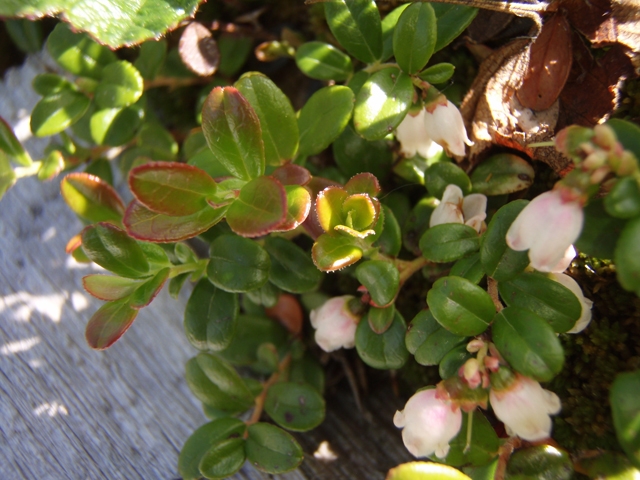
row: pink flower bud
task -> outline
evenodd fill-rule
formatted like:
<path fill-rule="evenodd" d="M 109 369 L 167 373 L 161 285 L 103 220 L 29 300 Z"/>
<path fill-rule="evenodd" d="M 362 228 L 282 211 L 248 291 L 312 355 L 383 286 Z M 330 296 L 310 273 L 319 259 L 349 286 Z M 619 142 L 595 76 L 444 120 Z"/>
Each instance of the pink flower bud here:
<path fill-rule="evenodd" d="M 483 229 L 483 222 L 486 217 L 486 211 L 487 199 L 485 195 L 479 194 L 472 194 L 464 197 L 461 189 L 457 185 L 451 184 L 446 187 L 441 201 L 432 213 L 430 220 L 430 227 L 442 224 L 451 223 L 464 223 L 479 232 Z"/>
<path fill-rule="evenodd" d="M 405 157 L 412 157 L 417 153 L 424 158 L 429 158 L 441 152 L 442 148 L 430 138 L 424 124 L 425 110 L 421 109 L 414 117 L 411 113 L 407 114 L 396 130 L 395 137 L 400 142 L 401 152 Z"/>
<path fill-rule="evenodd" d="M 404 444 L 411 454 L 417 457 L 428 457 L 435 453 L 438 458 L 445 458 L 450 448 L 449 443 L 459 432 L 462 421 L 462 414 L 459 408 L 453 405 L 449 401 L 438 398 L 435 389 L 421 390 L 413 395 L 406 404 L 404 410 L 396 412 L 393 420 L 396 427 L 403 428 L 402 436 Z"/>
<path fill-rule="evenodd" d="M 542 388 L 538 382 L 520 374 L 515 374 L 514 381 L 503 390 L 490 389 L 490 402 L 496 417 L 504 423 L 508 434 L 512 436 L 516 435 L 525 440 L 532 441 L 537 441 L 550 437 L 552 425 L 550 415 L 559 413 L 561 406 L 561 402 L 556 394 Z"/>
<path fill-rule="evenodd" d="M 360 318 L 349 310 L 348 302 L 356 297 L 349 295 L 331 298 L 320 307 L 310 312 L 310 318 L 312 326 L 316 329 L 315 334 L 315 341 L 324 351 L 329 352 L 342 348 L 352 348 L 355 344 L 355 331 Z"/>
<path fill-rule="evenodd" d="M 590 323 L 592 315 L 591 311 L 593 303 L 590 299 L 586 298 L 577 282 L 571 276 L 561 273 L 550 273 L 549 277 L 566 287 L 577 297 L 581 305 L 581 316 L 576 322 L 573 328 L 567 331 L 566 333 L 578 333 L 585 329 Z"/>
<path fill-rule="evenodd" d="M 454 104 L 447 100 L 446 103 L 437 100 L 427 105 L 424 120 L 425 128 L 430 138 L 441 146 L 451 155 L 465 156 L 465 144 L 470 145 L 474 145 L 469 139 L 460 112 Z"/>
<path fill-rule="evenodd" d="M 542 194 L 531 201 L 520 213 L 508 230 L 506 237 L 506 241 L 509 247 L 516 251 L 529 250 L 529 258 L 533 267 L 537 270 L 545 272 L 556 271 L 564 257 L 571 253 L 569 249 L 579 236 L 582 229 L 584 215 L 580 199 L 573 191 L 561 187 Z"/>

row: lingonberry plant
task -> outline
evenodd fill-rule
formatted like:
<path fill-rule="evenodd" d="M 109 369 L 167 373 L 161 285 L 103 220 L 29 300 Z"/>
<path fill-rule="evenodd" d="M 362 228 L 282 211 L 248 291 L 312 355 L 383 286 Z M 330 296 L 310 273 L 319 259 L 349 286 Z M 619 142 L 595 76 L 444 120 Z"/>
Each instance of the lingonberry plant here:
<path fill-rule="evenodd" d="M 189 19 L 199 2 L 146 2 L 146 14 L 125 11 L 119 22 L 91 2 L 51 2 L 51 7 L 0 5 L 0 14 L 23 16 L 63 11 L 74 28 L 60 22 L 45 40 L 48 52 L 68 75 L 41 74 L 32 86 L 42 97 L 30 116 L 35 136 L 57 136 L 45 158 L 34 163 L 5 123 L 0 123 L 0 192 L 4 192 L 22 174 L 48 179 L 62 172 L 61 195 L 87 226 L 68 243 L 68 253 L 79 261 L 94 262 L 111 273 L 86 275 L 83 287 L 105 303 L 88 321 L 85 337 L 92 348 L 105 349 L 118 340 L 164 285 L 176 296 L 188 280 L 195 283 L 185 309 L 184 334 L 200 352 L 186 364 L 186 381 L 210 419 L 186 441 L 177 464 L 183 479 L 228 477 L 248 461 L 268 474 L 293 470 L 303 459 L 302 449 L 288 431 L 303 432 L 318 426 L 325 416 L 324 373 L 315 353 L 355 347 L 360 360 L 374 369 L 397 370 L 437 366 L 441 380 L 432 385 L 410 385 L 414 392 L 401 412 L 388 411 L 411 455 L 431 460 L 403 465 L 389 472 L 389 479 L 472 478 L 569 478 L 574 471 L 599 479 L 640 466 L 640 371 L 620 372 L 612 381 L 610 404 L 620 449 L 626 453 L 568 451 L 553 439 L 553 418 L 563 406 L 551 383 L 566 368 L 564 343 L 570 334 L 582 334 L 591 322 L 593 302 L 580 286 L 578 265 L 605 264 L 624 290 L 640 294 L 640 127 L 618 118 L 588 126 L 573 125 L 520 145 L 497 133 L 487 140 L 477 113 L 464 116 L 455 104 L 466 82 L 453 75 L 460 56 L 449 47 L 477 15 L 475 7 L 423 2 L 404 3 L 396 8 L 369 0 L 330 0 L 303 7 L 316 26 L 305 34 L 285 29 L 256 46 L 244 29 L 226 23 L 229 12 L 215 1 L 201 6 L 202 24 Z M 311 79 L 298 111 L 265 66 L 268 61 L 284 62 Z M 158 105 L 187 90 L 198 107 L 185 130 L 164 115 Z M 531 162 L 535 148 L 548 148 L 566 163 L 555 173 Z M 518 133 L 535 131 L 536 112 L 518 95 Z M 127 204 L 110 183 L 112 163 L 125 175 L 132 198 Z M 144 40 L 164 33 L 179 20 L 184 27 L 177 47 L 164 40 Z M 76 4 L 106 18 L 102 24 L 87 23 Z M 114 51 L 94 40 L 113 47 L 142 43 L 139 47 Z M 462 111 L 473 109 L 470 91 Z M 246 62 L 253 45 L 258 61 Z M 263 71 L 243 71 L 245 63 Z"/>

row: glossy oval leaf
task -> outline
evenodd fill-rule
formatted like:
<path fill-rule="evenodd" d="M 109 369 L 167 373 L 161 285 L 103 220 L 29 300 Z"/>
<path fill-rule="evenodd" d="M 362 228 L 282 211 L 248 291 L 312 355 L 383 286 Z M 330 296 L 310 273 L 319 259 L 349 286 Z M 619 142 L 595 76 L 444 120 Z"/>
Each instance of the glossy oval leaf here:
<path fill-rule="evenodd" d="M 303 452 L 301 447 L 292 436 L 280 428 L 270 424 L 259 422 L 248 427 L 248 435 L 245 448 L 247 459 L 253 466 L 262 471 L 273 474 L 280 474 L 294 469 L 303 461 Z"/>
<path fill-rule="evenodd" d="M 389 67 L 381 70 L 371 75 L 359 91 L 355 104 L 353 121 L 356 132 L 369 141 L 382 139 L 394 130 L 404 118 L 410 107 L 413 99 L 414 89 L 411 77 L 395 67 Z"/>
<path fill-rule="evenodd" d="M 609 192 L 604 198 L 604 205 L 606 212 L 614 218 L 625 219 L 630 219 L 640 215 L 640 187 L 637 180 L 630 176 L 621 178 L 616 182 Z"/>
<path fill-rule="evenodd" d="M 540 382 L 550 381 L 561 371 L 564 363 L 564 351 L 556 334 L 553 329 L 544 319 L 533 313 L 518 307 L 509 306 L 495 316 L 492 329 L 492 336 L 496 347 L 505 360 L 517 371 Z"/>
<path fill-rule="evenodd" d="M 591 199 L 588 204 L 583 208 L 584 216 L 584 221 L 582 231 L 579 237 L 575 243 L 575 247 L 581 252 L 593 257 L 605 259 L 613 259 L 616 246 L 621 233 L 626 224 L 626 221 L 612 217 L 606 212 L 602 199 Z"/>
<path fill-rule="evenodd" d="M 170 270 L 169 268 L 163 268 L 157 272 L 149 279 L 140 285 L 132 294 L 129 299 L 129 303 L 131 307 L 138 310 L 146 306 L 155 298 L 162 288 L 165 282 L 169 276 Z"/>
<path fill-rule="evenodd" d="M 485 274 L 485 273 L 480 260 L 480 254 L 476 253 L 468 257 L 458 260 L 452 267 L 450 271 L 450 275 L 465 278 L 475 284 L 479 284 Z"/>
<path fill-rule="evenodd" d="M 455 468 L 445 465 L 428 462 L 408 462 L 400 465 L 390 470 L 385 480 L 470 480 L 472 479 Z"/>
<path fill-rule="evenodd" d="M 393 54 L 393 34 L 399 18 L 402 13 L 410 4 L 406 3 L 407 4 L 402 4 L 392 10 L 382 19 L 381 26 L 382 30 L 383 52 L 381 60 L 384 61 L 388 60 Z"/>
<path fill-rule="evenodd" d="M 233 231 L 239 235 L 246 237 L 257 237 L 275 230 L 286 220 L 287 210 L 287 196 L 284 187 L 274 177 L 262 176 L 252 180 L 241 188 L 238 198 L 231 204 L 227 211 L 226 218 L 228 224 Z"/>
<path fill-rule="evenodd" d="M 456 335 L 467 336 L 473 336 L 478 335 L 487 329 L 495 314 L 495 308 L 489 294 L 483 289 L 461 277 L 448 276 L 437 280 L 433 285 L 427 296 L 427 303 L 437 321 L 445 328 Z"/>
<path fill-rule="evenodd" d="M 132 324 L 138 314 L 138 310 L 131 308 L 126 299 L 106 303 L 92 315 L 86 327 L 85 333 L 85 337 L 90 347 L 97 350 L 102 350 L 108 348 L 120 338 Z"/>
<path fill-rule="evenodd" d="M 312 259 L 317 268 L 326 272 L 338 270 L 355 263 L 362 257 L 363 253 L 356 240 L 346 236 L 338 235 L 322 234 L 317 239 L 312 248 Z"/>
<path fill-rule="evenodd" d="M 382 253 L 394 257 L 398 255 L 402 247 L 402 235 L 401 228 L 392 210 L 385 205 L 382 205 L 384 218 L 383 232 L 374 245 L 379 247 Z"/>
<path fill-rule="evenodd" d="M 368 312 L 366 319 L 369 323 L 370 328 L 376 333 L 379 334 L 386 332 L 393 322 L 395 315 L 395 307 L 393 304 L 384 308 L 371 307 Z"/>
<path fill-rule="evenodd" d="M 471 191 L 472 185 L 470 179 L 463 170 L 452 162 L 445 161 L 432 164 L 425 172 L 425 186 L 431 196 L 441 199 L 447 186 L 453 183 L 462 189 L 463 195 L 468 195 Z"/>
<path fill-rule="evenodd" d="M 437 41 L 434 51 L 439 51 L 450 43 L 462 33 L 469 25 L 478 13 L 478 9 L 473 7 L 461 5 L 455 5 L 440 3 L 433 3 L 432 6 L 436 14 L 437 20 Z"/>
<path fill-rule="evenodd" d="M 89 127 L 92 139 L 99 145 L 116 146 L 120 146 L 126 144 L 134 138 L 144 116 L 144 110 L 137 105 L 133 105 L 123 108 L 110 108 L 99 110 L 91 115 Z"/>
<path fill-rule="evenodd" d="M 97 298 L 104 301 L 112 301 L 122 299 L 131 295 L 142 282 L 141 280 L 111 275 L 97 274 L 90 274 L 82 278 L 83 286 L 88 293 Z"/>
<path fill-rule="evenodd" d="M 374 0 L 333 0 L 325 3 L 325 16 L 330 29 L 333 34 L 342 46 L 353 56 L 364 63 L 372 63 L 380 59 L 382 52 L 382 35 L 380 15 Z"/>
<path fill-rule="evenodd" d="M 454 334 L 437 324 L 437 328 L 428 334 L 416 349 L 414 355 L 416 362 L 426 366 L 438 365 L 449 352 L 456 347 L 466 343 L 467 337 Z"/>
<path fill-rule="evenodd" d="M 291 382 L 279 382 L 269 388 L 265 401 L 264 408 L 268 415 L 280 426 L 291 431 L 308 431 L 318 426 L 324 420 L 325 412 L 325 401 L 321 394 L 310 384 Z"/>
<path fill-rule="evenodd" d="M 123 60 L 111 63 L 105 66 L 102 71 L 99 84 L 96 88 L 94 95 L 94 99 L 100 108 L 110 108 L 125 107 L 137 102 L 143 92 L 143 78 L 139 71 L 129 62 Z"/>
<path fill-rule="evenodd" d="M 308 253 L 291 241 L 281 237 L 270 236 L 265 239 L 264 247 L 271 259 L 271 267 L 269 271 L 269 280 L 283 290 L 294 293 L 303 293 L 314 290 L 319 284 L 323 277 L 322 273 L 315 266 Z"/>
<path fill-rule="evenodd" d="M 400 313 L 396 311 L 391 326 L 382 334 L 375 333 L 371 328 L 368 321 L 360 321 L 357 328 L 355 338 L 355 344 L 359 357 L 368 365 L 377 369 L 399 369 L 405 364 L 409 356 L 409 353 L 405 345 L 406 324 Z"/>
<path fill-rule="evenodd" d="M 229 292 L 246 292 L 259 288 L 267 282 L 271 265 L 269 254 L 257 243 L 249 239 L 233 235 L 221 235 L 211 245 L 209 263 L 207 269 L 207 274 L 211 282 L 219 288 Z"/>
<path fill-rule="evenodd" d="M 621 373 L 617 375 L 611 387 L 609 396 L 612 409 L 613 422 L 618 440 L 629 459 L 638 468 L 640 468 L 640 431 L 638 427 L 640 423 L 640 406 L 637 399 L 640 398 L 640 371 L 633 372 Z"/>
<path fill-rule="evenodd" d="M 298 67 L 303 73 L 311 78 L 322 80 L 327 80 L 344 81 L 353 73 L 353 67 L 350 57 L 342 52 L 332 45 L 327 43 L 317 41 L 313 41 L 302 44 L 297 50 L 295 57 L 296 63 Z"/>
<path fill-rule="evenodd" d="M 265 165 L 265 151 L 259 117 L 249 102 L 235 87 L 215 87 L 204 102 L 202 114 L 202 127 L 206 140 L 216 159 L 230 172 L 237 178 L 248 181 L 260 176 L 264 173 Z"/>
<path fill-rule="evenodd" d="M 373 141 L 366 140 L 356 133 L 351 125 L 347 125 L 341 135 L 333 142 L 332 149 L 336 163 L 340 169 L 346 176 L 350 177 L 362 172 L 369 172 L 379 178 L 385 178 L 389 173 L 391 169 L 393 158 L 392 152 L 387 142 L 383 140 Z"/>
<path fill-rule="evenodd" d="M 89 107 L 91 100 L 82 93 L 71 90 L 63 90 L 58 93 L 51 95 L 45 97 L 38 102 L 32 111 L 30 123 L 32 132 L 37 136 L 41 137 L 53 135 L 64 130 L 80 119 Z"/>
<path fill-rule="evenodd" d="M 289 231 L 295 229 L 305 221 L 310 213 L 312 201 L 310 191 L 305 187 L 294 185 L 285 185 L 286 201 L 287 202 L 285 219 L 277 227 L 277 231 Z"/>
<path fill-rule="evenodd" d="M 481 193 L 487 195 L 500 195 L 512 193 L 527 188 L 533 183 L 535 175 L 533 168 L 527 161 L 516 155 L 504 153 L 502 154 L 494 155 L 485 160 L 477 166 L 471 175 L 471 180 L 474 193 Z"/>
<path fill-rule="evenodd" d="M 420 78 L 432 84 L 441 84 L 446 82 L 450 80 L 453 75 L 455 70 L 455 66 L 449 63 L 443 62 L 431 66 L 423 70 L 419 75 Z"/>
<path fill-rule="evenodd" d="M 419 244 L 423 257 L 430 261 L 438 263 L 445 263 L 454 261 L 471 254 L 477 251 L 480 246 L 480 237 L 475 229 L 463 224 L 449 223 L 434 226 L 428 229 L 422 236 Z"/>
<path fill-rule="evenodd" d="M 489 422 L 481 411 L 476 410 L 471 413 L 462 413 L 462 424 L 459 432 L 450 442 L 450 449 L 446 457 L 440 461 L 454 467 L 460 467 L 464 465 L 482 466 L 487 464 L 498 455 L 498 450 L 500 446 L 500 441 L 493 427 Z M 468 432 L 468 423 L 471 418 L 472 424 L 471 435 L 469 439 L 467 438 Z M 466 450 L 468 439 L 470 448 Z"/>
<path fill-rule="evenodd" d="M 91 222 L 113 221 L 118 223 L 122 220 L 125 210 L 124 204 L 118 194 L 108 183 L 96 176 L 81 172 L 77 172 L 66 175 L 61 182 L 60 186 L 62 195 L 66 203 L 75 213 Z"/>
<path fill-rule="evenodd" d="M 442 379 L 448 379 L 458 374 L 460 368 L 465 364 L 468 359 L 472 357 L 472 354 L 467 351 L 467 345 L 463 343 L 452 349 L 443 356 L 438 365 L 438 373 Z"/>
<path fill-rule="evenodd" d="M 518 450 L 511 456 L 507 465 L 505 479 L 522 480 L 533 478 L 540 478 L 558 480 L 569 480 L 574 478 L 574 468 L 572 459 L 567 451 L 555 447 L 550 445 L 538 445 L 527 448 Z"/>
<path fill-rule="evenodd" d="M 377 260 L 370 260 L 360 264 L 356 269 L 356 277 L 360 283 L 366 287 L 373 301 L 377 306 L 382 307 L 386 306 L 394 300 L 399 290 L 399 273 L 397 268 L 390 262 Z"/>
<path fill-rule="evenodd" d="M 393 50 L 396 61 L 402 70 L 409 74 L 415 74 L 424 68 L 433 53 L 436 44 L 437 28 L 435 12 L 429 3 L 413 3 L 403 11 L 399 18 L 393 34 Z"/>
<path fill-rule="evenodd" d="M 640 297 L 640 243 L 638 240 L 640 237 L 640 217 L 628 221 L 623 229 L 614 251 L 614 258 L 618 282 L 624 289 L 635 292 Z"/>
<path fill-rule="evenodd" d="M 429 309 L 424 309 L 417 314 L 411 322 L 407 330 L 405 340 L 405 344 L 409 352 L 413 355 L 426 339 L 433 333 L 442 328 Z"/>
<path fill-rule="evenodd" d="M 219 441 L 208 450 L 203 456 L 198 467 L 203 476 L 207 478 L 226 478 L 237 472 L 244 464 L 246 457 L 244 448 L 245 444 L 244 438 L 239 437 Z"/>

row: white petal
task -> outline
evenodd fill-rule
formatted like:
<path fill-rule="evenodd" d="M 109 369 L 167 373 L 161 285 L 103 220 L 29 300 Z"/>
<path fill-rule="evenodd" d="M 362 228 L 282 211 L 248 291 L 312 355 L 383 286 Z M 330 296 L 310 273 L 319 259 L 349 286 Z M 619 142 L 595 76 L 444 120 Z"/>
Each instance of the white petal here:
<path fill-rule="evenodd" d="M 468 219 L 482 214 L 486 217 L 487 196 L 481 194 L 471 194 L 465 197 L 464 197 L 462 209 L 465 219 Z"/>
<path fill-rule="evenodd" d="M 582 290 L 576 281 L 568 275 L 560 273 L 551 273 L 550 277 L 554 280 L 560 283 L 571 291 L 579 299 L 581 306 L 581 315 L 572 329 L 569 330 L 565 333 L 578 333 L 585 329 L 590 323 L 592 316 L 592 311 L 591 311 L 593 303 L 590 299 L 584 297 Z"/>
<path fill-rule="evenodd" d="M 449 184 L 445 189 L 441 202 L 451 203 L 456 204 L 462 203 L 464 198 L 463 193 L 460 187 L 454 184 Z"/>
<path fill-rule="evenodd" d="M 401 152 L 407 157 L 411 157 L 418 153 L 425 158 L 427 158 L 434 143 L 430 138 L 424 125 L 425 110 L 421 109 L 419 113 L 415 116 L 407 114 L 396 130 L 395 135 L 401 146 Z"/>
<path fill-rule="evenodd" d="M 457 204 L 446 202 L 441 202 L 434 210 L 431 215 L 429 226 L 432 227 L 438 225 L 450 223 L 457 223 L 461 224 L 464 223 L 464 218 L 462 212 Z"/>

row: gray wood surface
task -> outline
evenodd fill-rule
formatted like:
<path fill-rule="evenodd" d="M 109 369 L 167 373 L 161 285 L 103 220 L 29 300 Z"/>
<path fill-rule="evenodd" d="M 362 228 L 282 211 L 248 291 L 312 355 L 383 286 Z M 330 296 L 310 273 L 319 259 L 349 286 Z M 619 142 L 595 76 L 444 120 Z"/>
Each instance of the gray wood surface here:
<path fill-rule="evenodd" d="M 183 373 L 186 360 L 196 352 L 183 336 L 182 315 L 188 291 L 176 302 L 164 292 L 141 313 L 124 337 L 104 353 L 91 350 L 83 339 L 86 321 L 101 304 L 83 291 L 80 278 L 100 268 L 78 264 L 64 253 L 65 243 L 83 227 L 60 198 L 58 180 L 43 184 L 33 179 L 21 179 L 0 201 L 0 473 L 1 479 L 178 479 L 176 464 L 180 447 L 192 431 L 206 421 L 199 404 L 185 384 Z M 393 412 L 403 404 L 391 394 L 390 383 L 384 381 L 373 396 L 364 399 L 366 412 L 359 412 L 349 391 L 342 387 L 328 399 L 328 414 L 325 423 L 311 433 L 297 436 L 305 451 L 306 461 L 299 470 L 279 477 L 285 479 L 382 479 L 390 467 L 410 459 L 392 422 Z M 0 114 L 27 137 L 23 118 L 37 100 L 29 90 L 30 78 L 46 64 L 38 58 L 20 70 L 9 73 L 0 89 Z M 316 460 L 313 455 L 321 442 L 327 440 L 338 457 L 330 462 Z M 246 465 L 235 479 L 271 478 Z M 27 144 L 37 159 L 44 144 L 30 139 Z"/>

